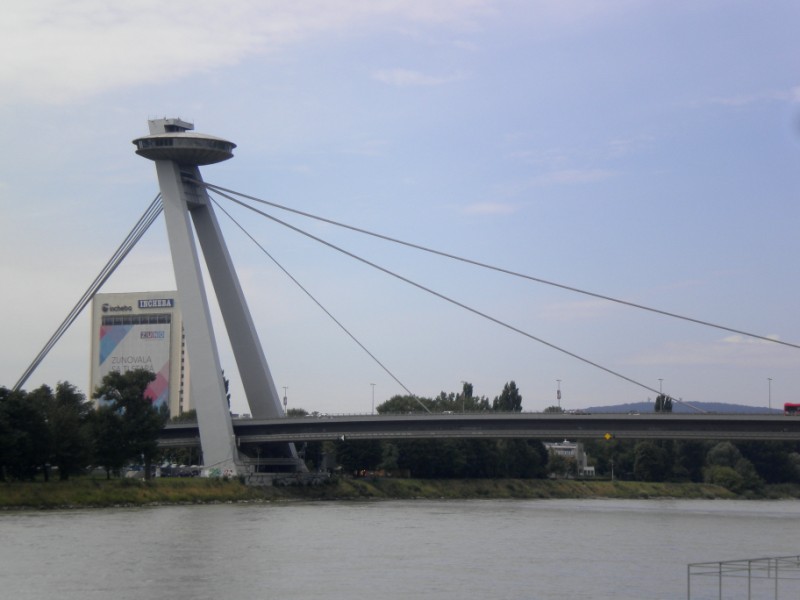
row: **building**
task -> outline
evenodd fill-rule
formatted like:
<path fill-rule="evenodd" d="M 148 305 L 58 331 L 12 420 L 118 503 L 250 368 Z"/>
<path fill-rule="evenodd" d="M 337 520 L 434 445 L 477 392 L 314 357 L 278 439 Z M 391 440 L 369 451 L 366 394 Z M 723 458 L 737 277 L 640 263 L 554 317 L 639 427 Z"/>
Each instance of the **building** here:
<path fill-rule="evenodd" d="M 549 453 L 575 460 L 577 475 L 581 477 L 593 477 L 595 474 L 595 468 L 588 465 L 588 456 L 583 449 L 583 445 L 579 442 L 570 442 L 566 439 L 562 442 L 544 442 L 545 447 Z"/>
<path fill-rule="evenodd" d="M 145 368 L 155 373 L 157 378 L 148 387 L 147 394 L 155 405 L 168 405 L 172 417 L 191 409 L 189 389 L 188 364 L 185 348 L 182 319 L 175 291 L 127 293 L 98 294 L 93 298 L 91 330 L 91 367 L 90 380 L 92 392 L 101 382 L 104 376 L 112 371 L 125 371 L 138 368 Z"/>

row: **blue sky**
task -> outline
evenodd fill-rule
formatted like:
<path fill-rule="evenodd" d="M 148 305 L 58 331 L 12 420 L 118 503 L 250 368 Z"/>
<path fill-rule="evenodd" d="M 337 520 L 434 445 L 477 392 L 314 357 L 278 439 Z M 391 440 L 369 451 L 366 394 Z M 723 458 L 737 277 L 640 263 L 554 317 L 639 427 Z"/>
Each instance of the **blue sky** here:
<path fill-rule="evenodd" d="M 553 281 L 799 344 L 798 324 L 800 147 L 800 53 L 795 39 L 800 7 L 796 2 L 490 1 L 164 2 L 43 1 L 5 4 L 0 25 L 0 159 L 0 273 L 6 292 L 0 295 L 0 384 L 11 387 L 158 192 L 153 164 L 135 155 L 130 140 L 147 133 L 147 118 L 177 116 L 238 144 L 234 159 L 202 170 L 207 181 L 370 230 Z M 285 219 L 505 322 L 645 384 L 684 400 L 766 404 L 771 383 L 773 406 L 798 399 L 800 351 L 642 312 L 414 252 L 291 216 Z M 560 378 L 565 408 L 645 400 L 654 394 L 433 298 L 283 229 L 233 209 L 263 245 L 380 359 L 414 393 L 428 397 L 472 381 L 476 393 L 494 398 L 509 379 L 517 381 L 527 411 L 552 405 Z M 376 403 L 403 391 L 221 216 L 221 220 L 278 388 L 288 387 L 289 405 L 332 413 L 369 411 L 374 382 Z M 107 293 L 175 287 L 163 223 L 159 220 L 104 288 Z M 84 314 L 34 374 L 26 387 L 67 380 L 87 390 L 90 322 Z M 232 376 L 234 409 L 246 411 L 233 360 L 218 327 L 224 369 Z"/>

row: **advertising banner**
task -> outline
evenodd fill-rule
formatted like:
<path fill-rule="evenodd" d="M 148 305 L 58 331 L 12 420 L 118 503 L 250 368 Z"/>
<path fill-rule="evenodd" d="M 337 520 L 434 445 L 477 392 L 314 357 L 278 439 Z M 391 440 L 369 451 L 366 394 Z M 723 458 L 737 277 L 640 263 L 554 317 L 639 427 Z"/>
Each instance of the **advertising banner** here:
<path fill-rule="evenodd" d="M 139 368 L 148 369 L 156 374 L 156 379 L 149 385 L 145 394 L 154 405 L 169 404 L 169 387 L 170 345 L 171 339 L 169 322 L 158 324 L 114 325 L 101 325 L 100 332 L 98 381 L 94 385 L 99 384 L 104 376 L 112 371 L 123 372 Z"/>

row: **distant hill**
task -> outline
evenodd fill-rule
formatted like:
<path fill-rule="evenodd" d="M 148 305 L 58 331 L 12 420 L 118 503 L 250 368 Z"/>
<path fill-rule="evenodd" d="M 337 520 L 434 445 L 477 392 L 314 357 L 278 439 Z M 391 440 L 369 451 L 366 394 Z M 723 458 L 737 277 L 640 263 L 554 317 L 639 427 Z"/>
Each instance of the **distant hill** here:
<path fill-rule="evenodd" d="M 784 411 L 780 408 L 772 408 L 771 410 L 766 407 L 748 406 L 726 403 L 702 402 L 691 402 L 690 405 L 709 413 L 752 414 L 780 414 Z M 592 407 L 581 410 L 588 413 L 627 413 L 631 412 L 646 413 L 654 413 L 654 402 L 638 402 L 617 405 Z M 698 413 L 689 407 L 674 400 L 673 407 L 673 413 Z"/>

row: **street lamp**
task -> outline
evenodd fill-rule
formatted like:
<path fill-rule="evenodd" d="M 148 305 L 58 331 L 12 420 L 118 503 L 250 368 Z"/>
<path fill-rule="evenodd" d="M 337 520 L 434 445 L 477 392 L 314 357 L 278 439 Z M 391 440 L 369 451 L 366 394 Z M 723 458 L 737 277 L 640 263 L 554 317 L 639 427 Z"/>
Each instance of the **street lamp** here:
<path fill-rule="evenodd" d="M 465 404 L 466 388 L 466 384 L 467 382 L 462 380 L 461 382 L 462 386 L 462 414 L 465 413 Z"/>
<path fill-rule="evenodd" d="M 284 409 L 286 413 L 287 407 L 287 394 L 288 386 L 285 386 L 283 387 L 284 391 L 284 395 L 283 399 Z"/>
<path fill-rule="evenodd" d="M 370 385 L 372 386 L 372 414 L 374 415 L 375 395 L 375 383 L 371 383 Z"/>
<path fill-rule="evenodd" d="M 772 378 L 767 378 L 768 380 L 768 407 L 771 411 L 771 384 Z"/>
<path fill-rule="evenodd" d="M 664 378 L 659 378 L 659 391 L 660 395 L 663 395 L 662 387 L 663 379 Z"/>
<path fill-rule="evenodd" d="M 561 393 L 560 386 L 561 380 L 557 379 L 558 388 L 557 389 L 557 396 L 558 406 L 560 409 L 561 405 Z"/>

